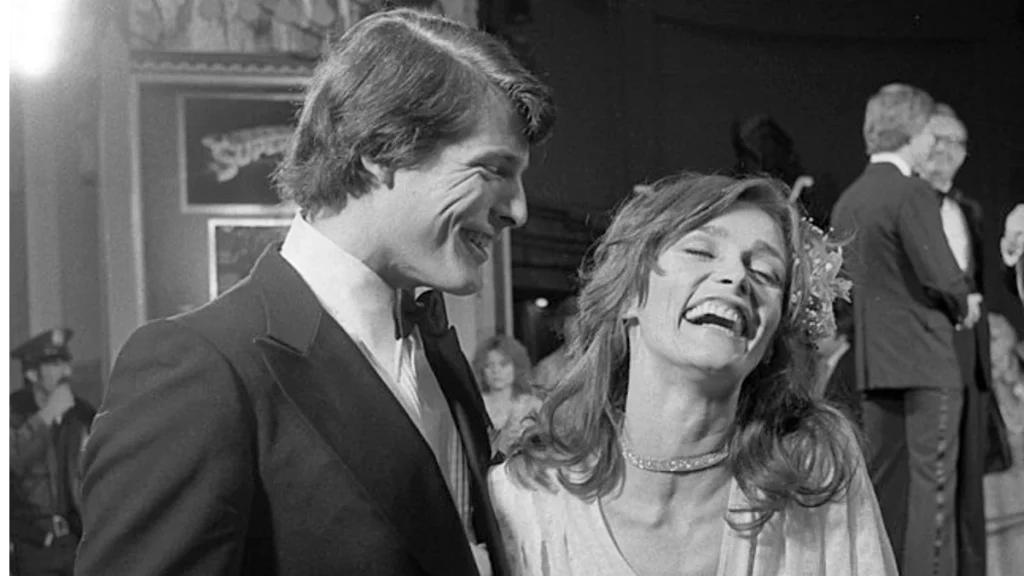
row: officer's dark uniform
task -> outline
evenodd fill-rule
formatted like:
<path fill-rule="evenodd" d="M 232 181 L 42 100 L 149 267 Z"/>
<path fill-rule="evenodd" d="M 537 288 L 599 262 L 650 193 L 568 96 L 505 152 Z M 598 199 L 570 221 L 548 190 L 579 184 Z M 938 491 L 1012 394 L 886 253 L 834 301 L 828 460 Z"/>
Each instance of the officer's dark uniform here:
<path fill-rule="evenodd" d="M 26 387 L 10 395 L 11 475 L 10 500 L 11 572 L 21 576 L 72 575 L 75 551 L 81 532 L 81 523 L 78 504 L 80 493 L 80 470 L 79 457 L 95 412 L 94 408 L 80 398 L 75 397 L 75 404 L 58 420 L 47 426 L 37 415 L 41 408 L 37 403 L 30 383 L 26 379 Z M 39 334 L 12 351 L 12 356 L 22 362 L 22 370 L 34 369 L 51 362 L 71 361 L 67 343 L 73 332 L 67 329 L 56 329 Z"/>

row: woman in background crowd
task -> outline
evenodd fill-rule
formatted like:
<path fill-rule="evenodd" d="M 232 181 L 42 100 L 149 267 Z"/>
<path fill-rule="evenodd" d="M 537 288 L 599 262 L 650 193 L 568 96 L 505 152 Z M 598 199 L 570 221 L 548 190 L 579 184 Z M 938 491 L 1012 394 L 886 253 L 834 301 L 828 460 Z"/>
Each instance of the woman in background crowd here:
<path fill-rule="evenodd" d="M 837 279 L 839 254 L 787 199 L 788 190 L 777 181 L 685 174 L 637 191 L 621 209 L 597 248 L 583 288 L 571 334 L 571 363 L 567 375 L 547 400 L 506 463 L 490 471 L 491 491 L 509 558 L 517 574 L 580 576 L 671 574 L 675 575 L 896 574 L 895 562 L 853 428 L 847 418 L 814 395 L 812 342 L 833 331 L 832 299 L 846 289 Z"/>
<path fill-rule="evenodd" d="M 989 576 L 1007 576 L 1019 574 L 1024 564 L 1024 345 L 1019 342 L 1015 330 L 1003 316 L 996 314 L 988 314 L 991 334 L 992 379 L 994 392 L 1004 419 L 1012 452 L 1012 467 L 1007 471 L 989 474 L 984 477 L 986 520 L 988 540 L 988 565 L 987 572 Z"/>
<path fill-rule="evenodd" d="M 509 447 L 514 440 L 518 439 L 524 427 L 523 419 L 540 406 L 540 400 L 533 396 L 530 379 L 531 369 L 530 361 L 525 347 L 514 338 L 504 335 L 496 335 L 484 341 L 478 348 L 473 361 L 473 366 L 483 397 L 488 414 L 494 427 L 492 445 L 495 449 L 507 453 Z"/>

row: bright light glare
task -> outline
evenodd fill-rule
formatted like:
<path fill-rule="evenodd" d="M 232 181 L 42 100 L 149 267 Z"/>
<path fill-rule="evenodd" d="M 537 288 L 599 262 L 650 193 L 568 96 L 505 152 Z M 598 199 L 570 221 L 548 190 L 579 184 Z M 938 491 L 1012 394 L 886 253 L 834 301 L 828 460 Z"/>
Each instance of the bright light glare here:
<path fill-rule="evenodd" d="M 544 309 L 548 307 L 549 303 L 548 299 L 542 297 L 538 297 L 540 298 L 535 299 L 534 304 L 539 308 Z"/>
<path fill-rule="evenodd" d="M 12 68 L 32 76 L 39 76 L 46 73 L 56 61 L 66 0 L 14 0 L 11 6 L 11 52 Z"/>

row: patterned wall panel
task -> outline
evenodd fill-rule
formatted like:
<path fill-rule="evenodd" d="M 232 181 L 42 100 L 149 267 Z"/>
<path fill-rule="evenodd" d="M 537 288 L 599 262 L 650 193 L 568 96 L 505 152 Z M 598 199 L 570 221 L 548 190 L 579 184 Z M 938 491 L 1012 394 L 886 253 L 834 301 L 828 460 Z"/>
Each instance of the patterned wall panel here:
<path fill-rule="evenodd" d="M 180 52 L 318 54 L 328 31 L 344 30 L 385 5 L 406 5 L 434 11 L 475 26 L 477 22 L 478 0 L 403 0 L 386 2 L 382 0 L 130 0 L 128 23 L 131 48 L 137 50 Z"/>

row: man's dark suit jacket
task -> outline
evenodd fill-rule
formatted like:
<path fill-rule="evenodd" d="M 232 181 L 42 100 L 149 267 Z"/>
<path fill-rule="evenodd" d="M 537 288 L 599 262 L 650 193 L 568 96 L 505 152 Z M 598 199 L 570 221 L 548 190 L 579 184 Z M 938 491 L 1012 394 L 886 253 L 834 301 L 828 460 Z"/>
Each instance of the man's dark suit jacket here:
<path fill-rule="evenodd" d="M 983 306 L 981 317 L 972 329 L 957 337 L 958 355 L 962 370 L 974 369 L 961 375 L 965 383 L 975 389 L 966 392 L 960 431 L 960 453 L 958 461 L 957 512 L 958 536 L 958 568 L 961 574 L 985 574 L 987 533 L 985 524 L 983 478 L 988 469 L 1004 469 L 1009 467 L 1009 453 L 1004 450 L 1005 432 L 1002 438 L 992 426 L 1006 426 L 1000 422 L 993 422 L 989 411 L 996 400 L 991 391 L 991 379 L 990 330 L 987 311 Z M 968 235 L 971 246 L 971 264 L 965 277 L 971 292 L 985 293 L 984 277 L 983 222 L 981 207 L 977 202 L 954 189 L 949 192 L 950 198 L 959 204 L 966 220 Z"/>
<path fill-rule="evenodd" d="M 983 218 L 980 204 L 971 198 L 963 195 L 959 190 L 954 189 L 949 193 L 951 198 L 959 204 L 966 220 L 968 234 L 971 247 L 971 267 L 965 277 L 970 292 L 985 294 L 984 268 L 984 239 L 982 234 Z M 973 374 L 964 374 L 965 382 L 973 382 L 979 389 L 986 390 L 990 388 L 991 376 L 990 332 L 987 311 L 983 306 L 983 313 L 973 328 L 976 348 L 977 360 Z"/>
<path fill-rule="evenodd" d="M 212 303 L 185 315 L 148 324 L 132 335 L 120 354 L 85 454 L 84 533 L 75 570 L 78 575 L 389 575 L 476 575 L 477 569 L 459 517 L 433 453 L 377 372 L 273 245 L 263 254 L 250 277 Z M 495 574 L 507 574 L 484 476 L 490 455 L 484 407 L 452 328 L 423 335 L 425 351 L 451 407 L 470 462 L 476 529 L 490 549 Z"/>
<path fill-rule="evenodd" d="M 833 211 L 831 222 L 838 238 L 850 240 L 846 248 L 844 267 L 853 282 L 854 349 L 857 387 L 861 390 L 900 389 L 927 387 L 957 388 L 962 386 L 953 341 L 954 326 L 966 315 L 969 288 L 962 272 L 957 265 L 942 228 L 940 209 L 941 197 L 924 181 L 903 176 L 895 165 L 887 163 L 872 163 L 840 197 Z"/>

